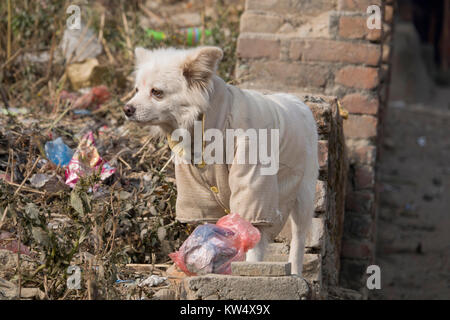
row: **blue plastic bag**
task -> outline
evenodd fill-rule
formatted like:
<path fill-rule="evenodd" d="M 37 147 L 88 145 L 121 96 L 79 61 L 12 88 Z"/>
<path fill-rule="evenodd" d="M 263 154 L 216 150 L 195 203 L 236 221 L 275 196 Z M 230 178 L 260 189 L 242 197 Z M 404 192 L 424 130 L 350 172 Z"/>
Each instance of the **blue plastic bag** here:
<path fill-rule="evenodd" d="M 183 244 L 178 251 L 168 255 L 182 271 L 188 275 L 200 275 L 212 273 L 223 274 L 231 274 L 231 262 L 236 261 L 243 261 L 247 251 L 255 246 L 260 241 L 260 233 L 258 229 L 235 213 L 222 217 L 215 225 L 211 224 L 199 225 Z"/>
<path fill-rule="evenodd" d="M 60 137 L 52 141 L 48 141 L 45 145 L 45 152 L 48 159 L 57 165 L 64 166 L 68 164 L 72 158 L 74 151 L 67 146 L 63 141 L 61 137 Z"/>
<path fill-rule="evenodd" d="M 239 250 L 231 245 L 236 234 L 233 231 L 222 228 L 212 224 L 205 224 L 196 228 L 191 236 L 188 240 L 185 247 L 185 263 L 188 271 L 197 274 L 220 273 L 224 272 L 228 262 L 236 256 Z"/>

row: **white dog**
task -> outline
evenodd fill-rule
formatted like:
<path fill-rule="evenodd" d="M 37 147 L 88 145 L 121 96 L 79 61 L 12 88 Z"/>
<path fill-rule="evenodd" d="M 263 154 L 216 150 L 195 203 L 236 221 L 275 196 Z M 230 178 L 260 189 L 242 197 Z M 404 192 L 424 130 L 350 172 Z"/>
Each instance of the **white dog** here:
<path fill-rule="evenodd" d="M 147 50 L 139 47 L 135 51 L 137 68 L 136 79 L 136 94 L 123 108 L 128 119 L 155 126 L 160 133 L 168 136 L 170 146 L 174 147 L 172 139 L 175 130 L 184 129 L 195 136 L 197 131 L 195 123 L 199 120 L 203 147 L 201 151 L 202 163 L 176 163 L 175 170 L 178 193 L 176 209 L 177 219 L 183 222 L 213 222 L 230 212 L 236 212 L 260 229 L 261 241 L 247 253 L 247 261 L 262 261 L 267 243 L 279 233 L 290 216 L 292 231 L 289 259 L 294 274 L 301 275 L 306 235 L 312 222 L 316 181 L 318 176 L 317 132 L 315 120 L 309 108 L 297 98 L 288 94 L 276 94 L 264 95 L 255 91 L 243 90 L 227 84 L 215 74 L 217 66 L 223 55 L 222 50 L 215 47 L 202 47 L 188 50 L 167 49 Z M 275 156 L 277 170 L 272 174 L 262 174 L 261 169 L 267 168 L 267 162 L 236 162 L 238 154 L 250 152 L 253 147 L 249 134 L 243 139 L 232 139 L 237 146 L 226 150 L 224 155 L 214 155 L 220 159 L 233 159 L 232 163 L 205 163 L 204 158 L 207 148 L 213 144 L 207 132 L 210 128 L 226 136 L 229 129 L 258 130 L 265 133 L 270 130 L 271 145 L 262 146 L 264 140 L 260 140 L 256 145 Z M 179 158 L 193 155 L 185 142 L 183 148 L 172 148 Z"/>

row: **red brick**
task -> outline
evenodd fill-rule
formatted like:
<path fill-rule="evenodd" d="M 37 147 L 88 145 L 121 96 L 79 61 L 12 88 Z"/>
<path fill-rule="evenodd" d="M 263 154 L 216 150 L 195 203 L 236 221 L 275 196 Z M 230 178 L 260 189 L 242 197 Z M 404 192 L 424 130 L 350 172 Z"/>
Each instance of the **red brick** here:
<path fill-rule="evenodd" d="M 247 11 L 243 13 L 240 22 L 240 33 L 247 32 L 272 33 L 274 33 L 280 28 L 283 23 L 283 19 L 280 17 L 275 15 L 261 14 Z"/>
<path fill-rule="evenodd" d="M 355 175 L 354 179 L 355 181 L 355 187 L 357 190 L 373 188 L 375 184 L 375 175 L 374 168 L 371 166 L 357 166 L 355 170 Z"/>
<path fill-rule="evenodd" d="M 364 141 L 347 141 L 348 156 L 351 163 L 355 164 L 364 164 L 373 165 L 376 160 L 376 146 L 370 145 Z"/>
<path fill-rule="evenodd" d="M 253 38 L 242 36 L 238 39 L 237 52 L 240 58 L 262 58 L 264 57 L 274 59 L 278 59 L 280 55 L 280 41 L 276 39 L 269 39 Z"/>
<path fill-rule="evenodd" d="M 347 120 L 344 121 L 344 136 L 347 138 L 374 138 L 377 134 L 377 124 L 378 122 L 376 117 L 363 115 L 354 115 L 350 114 Z"/>
<path fill-rule="evenodd" d="M 290 48 L 290 58 L 294 60 L 311 61 L 323 61 L 373 65 L 374 66 L 378 65 L 381 59 L 381 50 L 380 46 L 371 44 L 365 44 L 349 42 L 329 40 L 320 40 L 308 40 L 292 41 Z"/>
<path fill-rule="evenodd" d="M 393 21 L 394 11 L 394 7 L 392 5 L 389 5 L 385 6 L 385 11 L 384 20 L 389 23 L 390 23 Z"/>
<path fill-rule="evenodd" d="M 389 63 L 390 59 L 391 51 L 391 46 L 389 45 L 383 45 L 382 61 L 385 63 Z"/>
<path fill-rule="evenodd" d="M 343 108 L 351 113 L 356 114 L 367 114 L 376 115 L 378 112 L 379 106 L 379 102 L 376 98 L 371 98 L 363 94 L 359 93 L 350 94 L 345 96 L 341 101 Z"/>
<path fill-rule="evenodd" d="M 339 36 L 344 38 L 355 39 L 366 39 L 372 41 L 381 40 L 381 29 L 369 29 L 367 26 L 367 18 L 365 17 L 345 16 L 341 16 L 339 22 Z"/>
<path fill-rule="evenodd" d="M 318 144 L 319 161 L 319 165 L 321 169 L 326 169 L 328 166 L 328 141 L 324 140 L 320 140 Z"/>
<path fill-rule="evenodd" d="M 370 260 L 373 256 L 374 252 L 373 244 L 365 241 L 360 242 L 347 240 L 343 242 L 341 256 L 346 258 L 365 259 L 369 258 Z"/>
<path fill-rule="evenodd" d="M 299 87 L 305 88 L 312 87 L 321 87 L 325 86 L 327 81 L 329 70 L 326 66 L 303 64 L 297 64 L 279 61 L 255 61 L 250 64 L 250 73 L 254 78 L 257 81 L 269 88 L 273 86 L 274 80 L 286 87 L 292 87 L 290 88 Z"/>
<path fill-rule="evenodd" d="M 383 43 L 391 43 L 392 41 L 392 26 L 390 24 L 386 23 L 384 23 L 383 26 Z"/>
<path fill-rule="evenodd" d="M 379 82 L 379 69 L 375 68 L 348 66 L 339 70 L 336 75 L 335 80 L 336 83 L 349 87 L 357 88 L 362 89 L 373 89 L 378 86 Z"/>
<path fill-rule="evenodd" d="M 381 0 L 339 0 L 338 5 L 338 10 L 341 11 L 357 11 L 366 13 L 367 12 L 367 8 L 372 5 L 377 5 L 381 7 Z"/>
<path fill-rule="evenodd" d="M 357 191 L 347 192 L 345 199 L 345 205 L 346 211 L 354 212 L 360 214 L 371 214 L 373 209 L 374 197 L 374 193 L 370 191 L 366 190 L 364 191 Z"/>
<path fill-rule="evenodd" d="M 246 6 L 246 10 L 251 10 L 264 11 L 272 13 L 274 12 L 279 13 L 292 15 L 294 12 L 296 16 L 301 16 L 303 19 L 317 16 L 321 13 L 336 9 L 334 1 L 324 0 L 304 1 L 306 0 L 245 0 Z"/>
<path fill-rule="evenodd" d="M 345 217 L 344 224 L 344 231 L 347 236 L 350 235 L 359 239 L 370 239 L 373 230 L 374 222 L 371 216 L 367 215 L 363 215 L 354 213 L 347 213 Z"/>

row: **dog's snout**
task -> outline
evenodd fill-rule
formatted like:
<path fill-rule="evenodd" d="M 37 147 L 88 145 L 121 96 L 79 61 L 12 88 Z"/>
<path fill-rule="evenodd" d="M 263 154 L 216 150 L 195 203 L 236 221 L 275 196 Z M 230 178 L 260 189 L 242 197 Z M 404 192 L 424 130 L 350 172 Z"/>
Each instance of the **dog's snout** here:
<path fill-rule="evenodd" d="M 129 104 L 128 104 L 124 106 L 123 110 L 126 115 L 126 116 L 130 117 L 134 114 L 136 110 L 135 107 Z"/>

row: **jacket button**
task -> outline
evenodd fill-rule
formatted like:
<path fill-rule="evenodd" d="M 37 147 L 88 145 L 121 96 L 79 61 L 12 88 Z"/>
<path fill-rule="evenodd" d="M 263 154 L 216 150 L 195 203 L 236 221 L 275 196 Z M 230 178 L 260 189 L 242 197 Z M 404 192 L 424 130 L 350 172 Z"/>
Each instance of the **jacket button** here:
<path fill-rule="evenodd" d="M 206 164 L 202 159 L 202 162 L 198 164 L 197 163 L 197 167 L 201 169 L 205 167 L 206 165 Z"/>
<path fill-rule="evenodd" d="M 219 192 L 218 188 L 216 186 L 212 186 L 210 189 L 212 192 L 217 193 Z"/>

